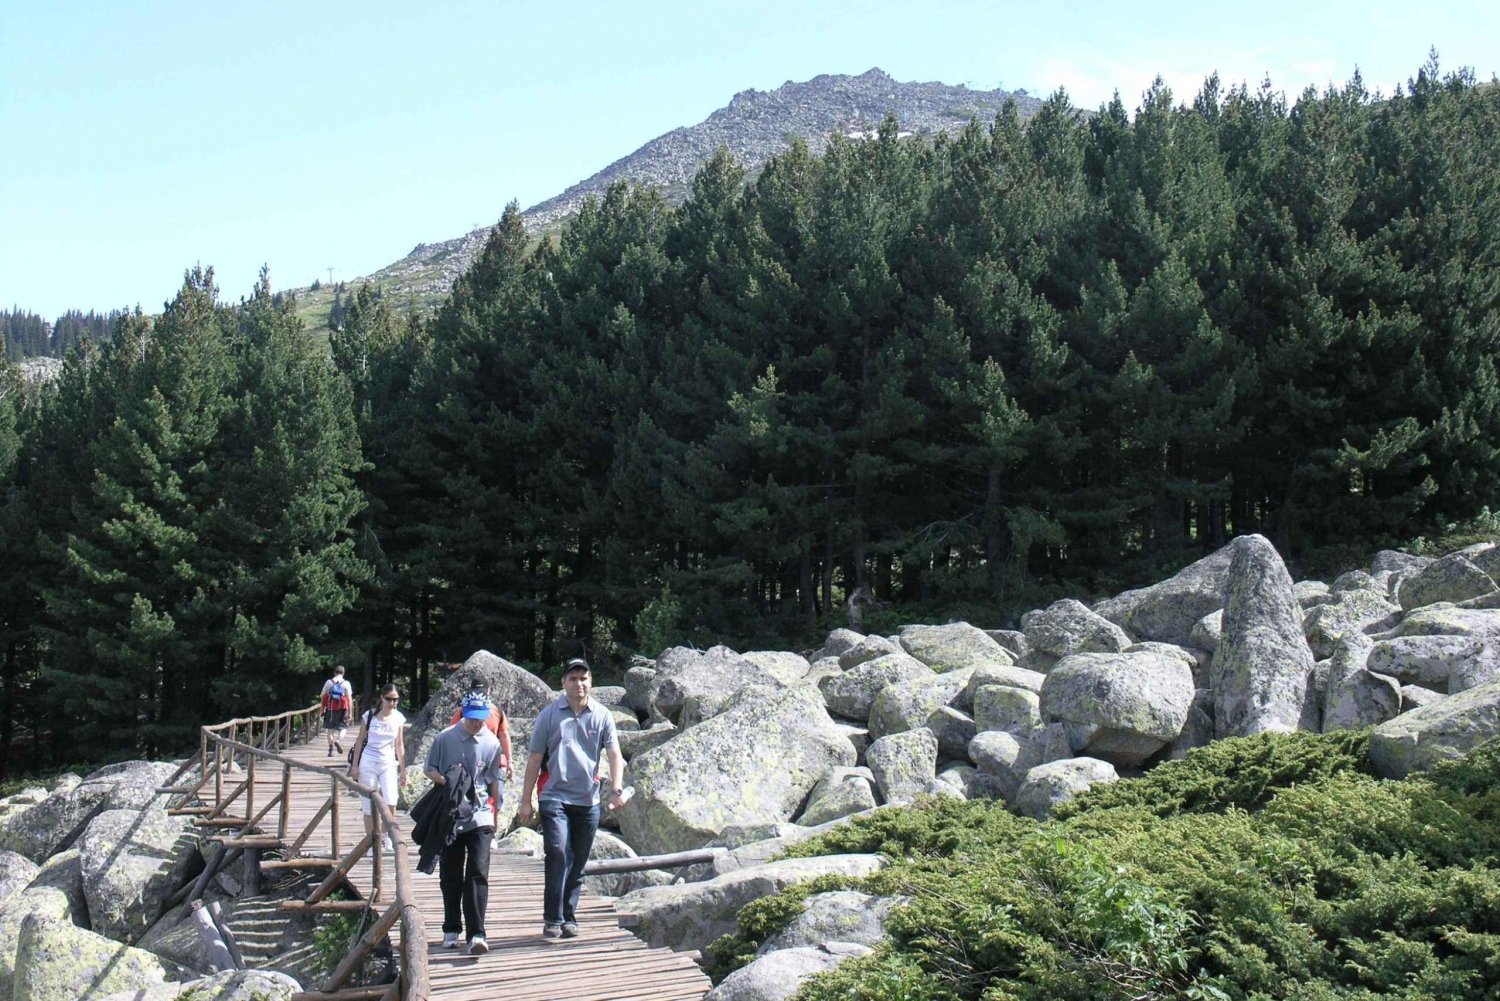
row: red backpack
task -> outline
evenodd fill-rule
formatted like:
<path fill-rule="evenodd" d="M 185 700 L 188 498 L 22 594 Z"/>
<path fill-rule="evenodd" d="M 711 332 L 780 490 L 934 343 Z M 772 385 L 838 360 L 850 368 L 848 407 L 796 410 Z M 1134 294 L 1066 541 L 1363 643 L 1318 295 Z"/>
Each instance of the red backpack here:
<path fill-rule="evenodd" d="M 324 710 L 347 711 L 351 708 L 350 691 L 348 684 L 342 679 L 335 679 L 331 683 L 327 693 L 323 700 Z"/>

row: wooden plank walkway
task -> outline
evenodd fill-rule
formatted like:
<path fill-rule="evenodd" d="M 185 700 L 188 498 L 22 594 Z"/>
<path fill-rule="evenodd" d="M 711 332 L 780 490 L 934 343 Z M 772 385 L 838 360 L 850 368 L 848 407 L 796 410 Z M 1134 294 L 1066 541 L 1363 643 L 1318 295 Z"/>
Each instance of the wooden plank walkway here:
<path fill-rule="evenodd" d="M 584 893 L 578 909 L 579 937 L 570 940 L 542 938 L 543 860 L 497 849 L 492 856 L 486 926 L 489 951 L 484 957 L 441 948 L 443 909 L 438 877 L 416 872 L 416 847 L 409 846 L 416 898 L 426 920 L 432 1001 L 659 1001 L 701 1001 L 712 985 L 691 955 L 650 947 L 618 925 L 612 900 Z M 292 768 L 286 843 L 294 842 L 327 802 L 332 783 L 325 775 Z M 338 790 L 338 851 L 345 854 L 364 836 L 359 797 Z M 257 766 L 252 810 L 257 811 L 283 790 L 282 768 L 262 761 Z M 310 744 L 296 744 L 282 755 L 317 768 L 347 767 L 343 758 L 328 757 L 321 734 Z M 319 821 L 299 854 L 328 856 L 333 821 L 330 814 Z M 351 880 L 369 899 L 375 871 L 369 853 L 350 871 Z M 376 898 L 377 911 L 394 897 L 394 862 L 386 849 L 381 861 L 383 893 Z M 259 826 L 265 833 L 276 834 L 276 809 Z M 244 775 L 225 775 L 224 789 L 227 796 Z M 213 804 L 214 787 L 211 781 L 204 787 L 204 802 Z M 392 932 L 392 944 L 399 950 L 400 923 Z M 239 800 L 226 812 L 246 815 Z M 402 812 L 403 827 L 409 832 L 409 821 Z"/>

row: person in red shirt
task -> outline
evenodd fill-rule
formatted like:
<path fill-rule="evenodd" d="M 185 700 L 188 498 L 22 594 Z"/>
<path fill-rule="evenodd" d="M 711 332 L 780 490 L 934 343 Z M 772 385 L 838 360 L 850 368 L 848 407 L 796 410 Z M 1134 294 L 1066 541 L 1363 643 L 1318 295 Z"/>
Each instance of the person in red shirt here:
<path fill-rule="evenodd" d="M 485 725 L 500 740 L 501 752 L 500 765 L 507 781 L 513 779 L 512 752 L 512 742 L 505 715 L 494 700 L 490 699 L 490 715 Z M 456 708 L 450 721 L 450 725 L 458 723 L 462 713 L 462 703 Z M 488 697 L 488 689 L 480 687 L 469 694 Z"/>

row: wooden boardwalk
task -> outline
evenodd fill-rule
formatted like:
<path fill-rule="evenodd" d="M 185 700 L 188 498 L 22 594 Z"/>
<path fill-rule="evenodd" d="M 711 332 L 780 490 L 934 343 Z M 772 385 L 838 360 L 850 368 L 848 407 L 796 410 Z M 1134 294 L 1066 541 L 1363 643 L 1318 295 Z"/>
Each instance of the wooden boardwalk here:
<path fill-rule="evenodd" d="M 543 860 L 497 849 L 492 856 L 486 926 L 489 953 L 480 957 L 441 948 L 443 909 L 438 876 L 416 873 L 416 848 L 409 846 L 415 893 L 427 927 L 430 998 L 434 1001 L 626 1001 L 700 1001 L 712 986 L 691 955 L 650 947 L 617 925 L 612 899 L 584 894 L 577 912 L 581 935 L 571 940 L 542 938 Z M 286 781 L 291 801 L 283 844 L 294 842 L 326 805 L 334 783 L 324 775 L 295 768 L 286 777 L 281 767 L 262 761 L 257 767 L 253 801 L 255 811 L 280 793 Z M 364 834 L 359 797 L 337 789 L 338 854 L 348 853 Z M 297 744 L 280 754 L 316 768 L 347 767 L 343 758 L 329 758 L 321 734 L 310 744 Z M 316 824 L 299 855 L 329 855 L 334 820 L 330 811 Z M 380 861 L 382 892 L 374 897 L 377 912 L 391 901 L 394 891 L 394 863 L 387 848 Z M 374 859 L 368 854 L 350 871 L 350 881 L 370 899 L 375 875 Z M 214 804 L 213 781 L 204 786 L 204 803 Z M 225 775 L 225 795 L 244 775 Z M 390 934 L 399 956 L 400 923 Z M 273 820 L 259 825 L 266 833 L 277 834 Z M 230 812 L 241 814 L 240 804 L 233 804 Z M 410 823 L 403 813 L 401 819 L 408 833 Z"/>

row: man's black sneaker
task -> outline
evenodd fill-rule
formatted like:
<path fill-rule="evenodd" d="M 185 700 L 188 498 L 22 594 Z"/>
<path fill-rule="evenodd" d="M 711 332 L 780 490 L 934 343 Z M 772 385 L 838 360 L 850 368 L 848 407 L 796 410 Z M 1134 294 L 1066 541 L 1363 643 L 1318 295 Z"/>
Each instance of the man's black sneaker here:
<path fill-rule="evenodd" d="M 544 938 L 554 939 L 562 936 L 563 932 L 563 926 L 559 924 L 550 922 L 544 923 L 543 934 Z"/>

